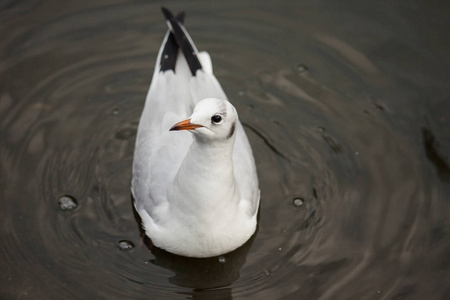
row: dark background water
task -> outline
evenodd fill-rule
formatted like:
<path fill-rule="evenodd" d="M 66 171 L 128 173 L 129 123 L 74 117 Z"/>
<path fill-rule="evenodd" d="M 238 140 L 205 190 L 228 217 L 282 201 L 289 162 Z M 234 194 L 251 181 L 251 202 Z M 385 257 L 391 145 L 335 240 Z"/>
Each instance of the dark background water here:
<path fill-rule="evenodd" d="M 151 253 L 142 242 L 130 195 L 131 166 L 136 130 L 158 50 L 166 28 L 158 2 L 110 0 L 82 1 L 2 0 L 0 4 L 0 299 L 398 299 L 449 299 L 450 291 L 450 38 L 450 2 L 446 1 L 261 1 L 164 1 L 170 9 L 187 11 L 186 25 L 200 50 L 207 50 L 212 56 L 215 73 L 245 124 L 256 158 L 262 193 L 259 229 L 254 238 L 241 249 L 223 257 L 204 260 L 183 259 L 153 248 Z M 79 205 L 73 210 L 63 211 L 57 203 L 60 196 L 71 195 Z M 129 251 L 121 251 L 117 244 L 123 239 L 136 245 Z"/>

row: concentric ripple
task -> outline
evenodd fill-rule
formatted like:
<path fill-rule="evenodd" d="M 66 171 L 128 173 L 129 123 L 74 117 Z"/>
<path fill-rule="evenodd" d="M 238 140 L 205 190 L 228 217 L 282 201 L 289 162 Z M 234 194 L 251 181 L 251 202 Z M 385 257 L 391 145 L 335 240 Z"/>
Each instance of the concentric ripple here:
<path fill-rule="evenodd" d="M 448 51 L 447 41 L 434 33 L 448 21 L 415 27 L 417 15 L 436 20 L 446 16 L 438 11 L 411 5 L 391 14 L 384 4 L 336 4 L 332 1 L 317 3 L 286 1 L 281 4 L 247 1 L 173 3 L 173 11 L 187 10 L 186 25 L 200 50 L 208 50 L 214 62 L 214 72 L 238 111 L 252 145 L 257 164 L 262 197 L 257 234 L 241 248 L 219 257 L 198 259 L 180 257 L 153 247 L 142 235 L 130 194 L 131 167 L 136 130 L 165 26 L 158 4 L 141 2 L 95 1 L 85 4 L 29 0 L 2 4 L 0 59 L 0 181 L 1 259 L 0 298 L 67 299 L 400 299 L 439 299 L 449 294 L 449 166 Z"/>

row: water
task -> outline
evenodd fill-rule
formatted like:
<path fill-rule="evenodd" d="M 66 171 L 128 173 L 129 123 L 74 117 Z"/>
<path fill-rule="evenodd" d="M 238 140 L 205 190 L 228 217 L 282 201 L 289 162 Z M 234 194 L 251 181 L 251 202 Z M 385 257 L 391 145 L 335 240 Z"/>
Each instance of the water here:
<path fill-rule="evenodd" d="M 143 239 L 133 208 L 130 194 L 131 166 L 136 130 L 158 50 L 166 27 L 159 9 L 161 3 L 98 0 L 87 3 L 37 0 L 11 1 L 0 2 L 0 137 L 1 236 L 0 243 L 0 298 L 5 299 L 318 299 L 447 299 L 450 294 L 450 185 L 449 32 L 448 3 L 371 1 L 297 1 L 263 4 L 259 1 L 177 1 L 165 4 L 175 11 L 187 10 L 186 24 L 199 49 L 207 49 L 213 59 L 215 74 L 239 112 L 255 152 L 262 194 L 258 231 L 251 241 L 235 252 L 211 259 L 187 259 L 164 252 Z M 61 198 L 68 200 L 61 208 Z"/>

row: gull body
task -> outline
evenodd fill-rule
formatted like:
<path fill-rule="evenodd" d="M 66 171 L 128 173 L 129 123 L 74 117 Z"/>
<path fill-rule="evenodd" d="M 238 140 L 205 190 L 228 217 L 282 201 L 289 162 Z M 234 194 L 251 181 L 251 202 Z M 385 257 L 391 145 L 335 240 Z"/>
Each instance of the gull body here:
<path fill-rule="evenodd" d="M 167 10 L 163 8 L 169 28 L 159 52 L 152 80 L 138 128 L 133 165 L 132 191 L 135 207 L 142 220 L 143 229 L 155 245 L 175 254 L 192 257 L 211 257 L 229 252 L 244 244 L 255 233 L 260 195 L 255 164 L 251 148 L 243 127 L 240 122 L 236 110 L 228 100 L 218 81 L 213 74 L 211 60 L 206 52 L 199 53 L 182 24 L 183 14 L 175 17 Z"/>

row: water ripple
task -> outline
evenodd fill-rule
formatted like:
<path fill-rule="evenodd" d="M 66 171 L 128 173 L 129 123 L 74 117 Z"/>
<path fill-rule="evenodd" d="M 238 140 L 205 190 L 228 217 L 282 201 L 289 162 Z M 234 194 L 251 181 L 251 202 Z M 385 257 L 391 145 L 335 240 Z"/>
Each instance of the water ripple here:
<path fill-rule="evenodd" d="M 385 64 L 399 61 L 406 66 L 408 51 L 384 53 L 391 43 L 385 37 L 395 37 L 396 43 L 410 45 L 403 38 L 411 29 L 388 16 L 382 24 L 374 17 L 382 12 L 376 7 L 363 11 L 367 20 L 331 3 L 306 5 L 288 1 L 281 4 L 234 2 L 207 4 L 193 0 L 186 22 L 199 48 L 210 51 L 217 76 L 240 115 L 254 150 L 260 181 L 262 199 L 257 233 L 243 247 L 221 257 L 202 259 L 183 258 L 153 247 L 143 239 L 130 194 L 131 166 L 137 126 L 152 72 L 154 58 L 166 28 L 159 11 L 159 5 L 153 3 L 79 4 L 70 8 L 54 1 L 29 1 L 19 4 L 5 3 L 0 14 L 5 18 L 0 31 L 6 37 L 0 51 L 0 143 L 1 231 L 0 259 L 4 262 L 0 282 L 0 298 L 69 299 L 102 298 L 213 299 L 346 299 L 437 298 L 446 294 L 449 244 L 448 161 L 444 109 L 437 119 L 433 105 L 416 98 L 426 99 L 421 77 Z M 357 20 L 366 36 L 362 39 L 346 19 L 335 26 L 335 11 L 349 15 L 348 20 Z M 70 197 L 77 204 L 74 209 L 61 209 L 60 196 Z M 433 80 L 432 88 L 443 92 L 448 81 Z M 433 65 L 433 57 L 422 50 L 421 57 Z M 118 246 L 121 241 L 134 246 L 122 251 Z"/>

